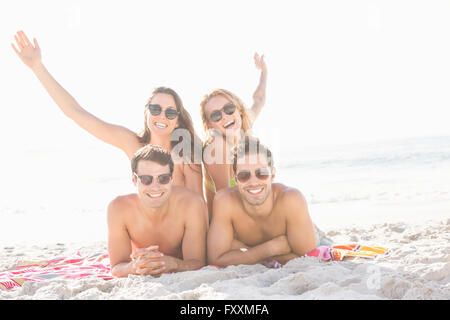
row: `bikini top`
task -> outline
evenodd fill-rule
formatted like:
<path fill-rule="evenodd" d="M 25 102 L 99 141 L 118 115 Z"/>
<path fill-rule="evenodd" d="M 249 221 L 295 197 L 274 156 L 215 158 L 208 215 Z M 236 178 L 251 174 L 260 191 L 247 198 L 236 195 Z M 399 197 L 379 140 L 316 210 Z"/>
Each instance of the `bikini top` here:
<path fill-rule="evenodd" d="M 211 192 L 216 193 L 216 190 L 215 185 L 213 180 L 208 178 L 205 178 L 206 182 L 206 188 L 211 191 Z M 232 187 L 236 186 L 236 182 L 233 176 L 232 178 L 231 176 L 230 181 L 230 187 Z"/>

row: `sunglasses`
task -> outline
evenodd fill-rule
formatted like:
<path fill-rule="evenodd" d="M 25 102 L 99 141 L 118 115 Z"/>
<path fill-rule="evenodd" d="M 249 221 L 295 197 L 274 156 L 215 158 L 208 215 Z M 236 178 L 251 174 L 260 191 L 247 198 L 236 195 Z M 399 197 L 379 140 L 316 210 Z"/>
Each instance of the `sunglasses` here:
<path fill-rule="evenodd" d="M 260 180 L 267 180 L 267 179 L 271 174 L 271 170 L 268 168 L 261 168 L 255 170 L 255 176 Z M 242 183 L 243 183 L 247 182 L 250 178 L 251 176 L 251 172 L 247 170 L 243 170 L 245 171 L 240 171 L 236 176 L 238 181 Z"/>
<path fill-rule="evenodd" d="M 151 115 L 156 116 L 160 115 L 162 111 L 162 107 L 160 105 L 154 104 L 149 104 L 148 107 L 151 114 Z M 173 108 L 169 108 L 165 110 L 165 115 L 167 119 L 171 120 L 175 119 L 178 115 L 179 113 L 180 112 Z"/>
<path fill-rule="evenodd" d="M 232 103 L 227 103 L 229 104 L 225 105 L 222 109 L 216 110 L 211 113 L 209 117 L 211 121 L 216 122 L 220 121 L 222 118 L 222 110 L 225 114 L 230 115 L 234 113 L 236 109 L 236 105 L 235 105 Z"/>
<path fill-rule="evenodd" d="M 135 173 L 134 174 L 141 182 L 142 183 L 147 186 L 152 184 L 153 180 L 154 177 L 150 175 L 142 175 L 140 176 Z M 167 174 L 162 174 L 157 177 L 158 182 L 163 185 L 168 184 L 172 178 L 172 175 L 169 173 L 165 173 Z"/>

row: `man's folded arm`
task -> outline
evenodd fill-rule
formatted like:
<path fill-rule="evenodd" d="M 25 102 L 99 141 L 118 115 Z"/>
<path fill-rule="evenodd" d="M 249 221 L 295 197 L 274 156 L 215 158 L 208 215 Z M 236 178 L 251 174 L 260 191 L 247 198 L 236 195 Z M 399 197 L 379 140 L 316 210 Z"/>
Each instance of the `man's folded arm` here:
<path fill-rule="evenodd" d="M 276 238 L 250 248 L 244 250 L 232 248 L 232 244 L 234 239 L 234 232 L 230 214 L 224 207 L 219 205 L 216 196 L 213 206 L 213 216 L 208 236 L 207 246 L 208 250 L 208 263 L 223 267 L 230 265 L 249 264 L 255 264 L 277 255 L 287 254 L 290 250 L 289 246 L 283 244 Z"/>

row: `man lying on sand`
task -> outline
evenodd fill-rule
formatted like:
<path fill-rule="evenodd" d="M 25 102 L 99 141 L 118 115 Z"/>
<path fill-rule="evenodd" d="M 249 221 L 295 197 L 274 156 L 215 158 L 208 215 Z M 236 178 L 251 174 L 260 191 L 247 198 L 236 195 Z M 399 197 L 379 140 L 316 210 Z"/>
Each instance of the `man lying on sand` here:
<path fill-rule="evenodd" d="M 137 188 L 137 193 L 117 197 L 109 204 L 107 212 L 108 228 L 108 247 L 112 274 L 117 277 L 125 277 L 130 274 L 158 276 L 164 273 L 198 269 L 205 265 L 206 247 L 207 215 L 205 203 L 200 196 L 182 187 L 172 186 L 172 176 L 174 165 L 170 154 L 160 147 L 148 145 L 136 151 L 131 163 L 133 176 L 133 181 Z"/>
<path fill-rule="evenodd" d="M 246 137 L 245 140 L 235 152 L 233 167 L 236 178 L 237 186 L 221 190 L 214 198 L 213 207 L 213 215 L 207 241 L 208 262 L 222 267 L 241 264 L 254 264 L 271 259 L 283 264 L 292 259 L 305 254 L 316 248 L 316 238 L 313 224 L 309 215 L 306 202 L 300 191 L 278 183 L 273 183 L 275 171 L 271 152 L 255 138 Z"/>

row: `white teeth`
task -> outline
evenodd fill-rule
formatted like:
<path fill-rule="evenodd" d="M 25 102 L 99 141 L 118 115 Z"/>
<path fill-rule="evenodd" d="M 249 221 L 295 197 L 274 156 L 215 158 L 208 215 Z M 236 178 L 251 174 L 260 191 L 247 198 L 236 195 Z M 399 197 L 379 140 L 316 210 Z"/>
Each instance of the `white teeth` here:
<path fill-rule="evenodd" d="M 159 127 L 160 128 L 166 128 L 167 126 L 167 125 L 162 123 L 156 122 L 155 121 L 155 126 Z"/>
<path fill-rule="evenodd" d="M 254 194 L 260 193 L 262 190 L 262 188 L 259 189 L 249 190 L 248 191 L 249 193 Z"/>
<path fill-rule="evenodd" d="M 234 124 L 234 121 L 231 121 L 227 123 L 223 126 L 226 128 Z"/>
<path fill-rule="evenodd" d="M 159 197 L 164 193 L 162 192 L 158 194 L 152 194 L 148 193 L 148 195 L 152 198 L 158 198 Z"/>

